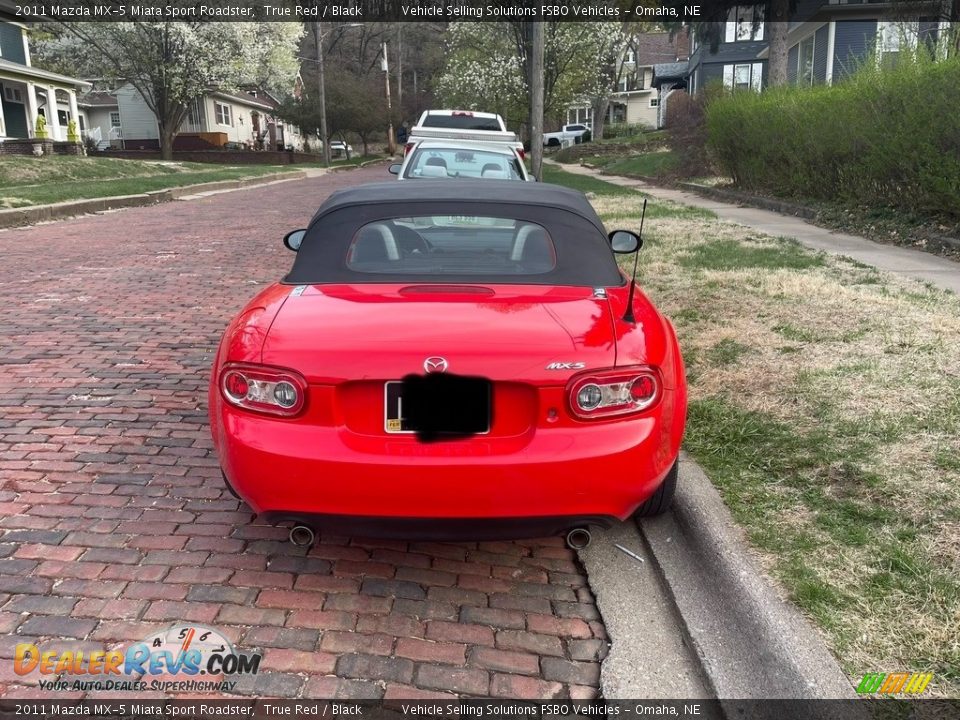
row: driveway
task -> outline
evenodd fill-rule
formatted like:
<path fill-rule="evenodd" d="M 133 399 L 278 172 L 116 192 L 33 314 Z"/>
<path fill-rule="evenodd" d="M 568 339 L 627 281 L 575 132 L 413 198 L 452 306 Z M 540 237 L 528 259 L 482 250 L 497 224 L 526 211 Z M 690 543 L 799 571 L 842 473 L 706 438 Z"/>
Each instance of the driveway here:
<path fill-rule="evenodd" d="M 460 695 L 587 698 L 595 696 L 606 636 L 580 564 L 558 537 L 531 541 L 442 544 L 326 537 L 309 552 L 286 543 L 286 530 L 253 523 L 249 509 L 225 491 L 208 434 L 205 398 L 209 368 L 221 332 L 231 315 L 259 288 L 286 273 L 292 256 L 280 244 L 284 232 L 303 225 L 325 196 L 335 188 L 389 178 L 384 166 L 374 167 L 0 233 L 0 298 L 6 310 L 0 321 L 0 648 L 0 691 L 15 698 L 45 694 L 14 673 L 11 659 L 17 642 L 34 642 L 52 649 L 110 649 L 141 639 L 178 621 L 213 625 L 243 650 L 264 652 L 260 674 L 237 690 L 266 697 L 418 697 Z"/>

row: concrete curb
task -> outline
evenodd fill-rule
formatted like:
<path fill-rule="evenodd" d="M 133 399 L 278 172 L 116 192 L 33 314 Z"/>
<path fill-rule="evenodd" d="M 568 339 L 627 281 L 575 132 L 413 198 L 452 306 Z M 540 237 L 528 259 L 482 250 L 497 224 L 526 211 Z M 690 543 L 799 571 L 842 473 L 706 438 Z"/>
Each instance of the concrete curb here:
<path fill-rule="evenodd" d="M 601 695 L 605 700 L 656 699 L 690 700 L 712 698 L 713 692 L 687 639 L 678 613 L 650 553 L 634 523 L 626 522 L 605 530 L 595 530 L 590 546 L 579 553 L 609 638 L 609 650 L 602 658 L 600 681 Z M 618 544 L 638 556 L 633 557 L 618 549 Z"/>
<path fill-rule="evenodd" d="M 239 189 L 281 181 L 307 178 L 307 173 L 303 171 L 292 171 L 259 176 L 254 178 L 209 182 L 131 195 L 89 199 L 11 209 L 0 210 L 0 228 L 9 228 L 51 221 L 81 215 L 123 208 L 147 206 L 179 199 L 183 197 L 205 192 Z"/>
<path fill-rule="evenodd" d="M 333 166 L 329 168 L 331 172 L 341 172 L 369 166 L 394 160 L 394 158 L 389 158 L 386 157 L 365 161 L 356 165 L 349 165 Z"/>
<path fill-rule="evenodd" d="M 684 456 L 681 461 L 681 476 L 672 512 L 639 522 L 640 529 L 677 608 L 690 644 L 718 698 L 851 699 L 857 697 L 850 683 L 818 633 L 793 605 L 780 598 L 750 555 L 743 534 L 708 478 L 692 460 Z M 824 706 L 822 718 L 841 711 Z M 843 709 L 844 717 L 850 717 L 848 708 Z"/>

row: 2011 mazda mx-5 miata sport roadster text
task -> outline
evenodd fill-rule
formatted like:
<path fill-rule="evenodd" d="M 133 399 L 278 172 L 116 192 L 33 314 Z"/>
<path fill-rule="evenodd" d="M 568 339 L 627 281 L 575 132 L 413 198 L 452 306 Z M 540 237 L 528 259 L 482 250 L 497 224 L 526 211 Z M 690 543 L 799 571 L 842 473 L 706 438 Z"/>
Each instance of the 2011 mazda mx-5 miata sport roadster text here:
<path fill-rule="evenodd" d="M 618 267 L 614 254 L 638 252 L 641 239 L 630 231 L 607 232 L 583 193 L 547 184 L 463 180 L 372 184 L 335 192 L 320 207 L 305 230 L 292 231 L 283 242 L 297 253 L 290 273 L 252 299 L 228 325 L 214 360 L 209 395 L 210 428 L 227 484 L 262 520 L 294 523 L 291 541 L 312 544 L 315 532 L 437 538 L 518 537 L 575 530 L 582 546 L 588 527 L 664 511 L 673 495 L 686 412 L 686 390 L 682 360 L 673 326 Z"/>

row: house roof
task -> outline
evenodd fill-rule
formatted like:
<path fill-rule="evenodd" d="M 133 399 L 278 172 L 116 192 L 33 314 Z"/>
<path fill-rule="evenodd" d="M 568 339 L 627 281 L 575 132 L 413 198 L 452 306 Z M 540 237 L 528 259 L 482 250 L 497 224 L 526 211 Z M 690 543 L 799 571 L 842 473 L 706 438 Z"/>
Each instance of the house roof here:
<path fill-rule="evenodd" d="M 110 92 L 100 91 L 92 91 L 78 98 L 78 105 L 88 107 L 118 107 L 118 102 L 116 96 Z"/>
<path fill-rule="evenodd" d="M 210 93 L 213 97 L 218 97 L 262 110 L 273 110 L 274 108 L 271 104 L 241 91 L 235 92 L 214 91 Z"/>
<path fill-rule="evenodd" d="M 34 67 L 24 65 L 0 58 L 0 78 L 7 77 L 22 81 L 33 81 L 42 80 L 56 85 L 62 88 L 67 87 L 80 91 L 87 90 L 92 87 L 91 83 Z"/>
<path fill-rule="evenodd" d="M 676 62 L 656 64 L 653 67 L 653 77 L 652 84 L 658 86 L 663 83 L 670 81 L 683 80 L 687 77 L 688 71 L 688 61 Z"/>
<path fill-rule="evenodd" d="M 275 109 L 280 106 L 280 101 L 273 94 L 261 87 L 254 85 L 249 85 L 242 88 L 244 95 L 249 95 L 255 99 L 268 105 Z M 257 94 L 255 95 L 251 94 L 251 90 Z"/>

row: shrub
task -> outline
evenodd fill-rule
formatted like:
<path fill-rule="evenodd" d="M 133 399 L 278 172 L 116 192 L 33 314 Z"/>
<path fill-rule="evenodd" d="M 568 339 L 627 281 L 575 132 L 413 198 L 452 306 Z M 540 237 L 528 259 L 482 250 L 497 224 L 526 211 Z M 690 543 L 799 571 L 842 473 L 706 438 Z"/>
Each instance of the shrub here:
<path fill-rule="evenodd" d="M 943 214 L 960 217 L 960 89 L 960 56 L 935 62 L 923 48 L 912 55 L 903 52 L 895 68 L 881 69 L 868 59 L 851 78 L 832 86 L 775 88 L 763 93 L 727 92 L 709 103 L 706 110 L 708 147 L 718 165 L 742 188 L 787 195 L 885 205 L 913 212 Z"/>
<path fill-rule="evenodd" d="M 647 125 L 640 123 L 605 123 L 603 130 L 603 139 L 631 138 L 640 136 L 649 131 L 650 129 Z"/>
<path fill-rule="evenodd" d="M 676 159 L 676 164 L 673 169 L 674 174 L 683 177 L 693 177 L 711 175 L 713 171 L 708 153 L 706 149 L 707 137 L 705 118 L 705 107 L 710 95 L 702 95 L 692 96 L 682 91 L 673 91 L 666 99 L 666 119 L 668 143 Z"/>

